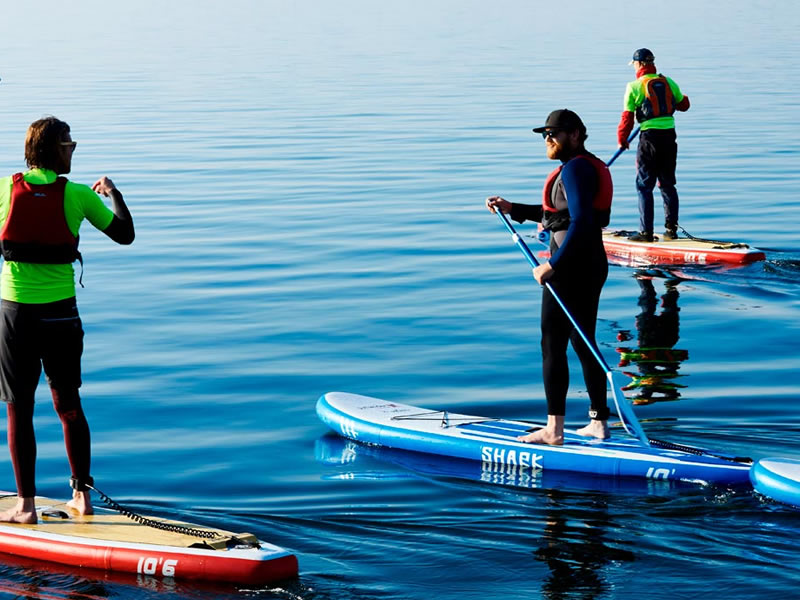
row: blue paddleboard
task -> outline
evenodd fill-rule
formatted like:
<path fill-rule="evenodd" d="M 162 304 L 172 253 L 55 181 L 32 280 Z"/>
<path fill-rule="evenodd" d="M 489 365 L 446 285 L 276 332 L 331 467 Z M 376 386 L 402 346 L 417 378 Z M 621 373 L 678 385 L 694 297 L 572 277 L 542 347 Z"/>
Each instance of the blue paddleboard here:
<path fill-rule="evenodd" d="M 336 468 L 322 477 L 326 479 L 343 479 L 354 481 L 430 478 L 456 479 L 518 489 L 560 490 L 578 492 L 611 493 L 615 495 L 652 496 L 664 497 L 685 490 L 697 489 L 697 483 L 656 479 L 621 477 L 607 477 L 567 471 L 543 470 L 511 464 L 492 463 L 359 443 L 330 431 L 315 441 L 315 456 L 317 461 Z M 376 471 L 375 462 L 384 464 L 385 469 Z"/>
<path fill-rule="evenodd" d="M 331 392 L 319 397 L 316 408 L 319 418 L 334 431 L 347 438 L 364 443 L 494 464 L 514 465 L 536 471 L 567 471 L 609 477 L 636 477 L 660 480 L 723 484 L 748 484 L 752 461 L 694 448 L 663 443 L 665 448 L 652 442 L 648 448 L 635 438 L 616 431 L 608 441 L 584 437 L 570 430 L 565 431 L 564 446 L 551 446 L 519 442 L 516 438 L 542 426 L 524 422 L 460 414 L 417 407 L 350 393 Z"/>
<path fill-rule="evenodd" d="M 800 460 L 785 458 L 761 458 L 753 467 L 750 474 L 750 478 L 754 488 L 758 492 L 782 503 L 800 507 Z"/>

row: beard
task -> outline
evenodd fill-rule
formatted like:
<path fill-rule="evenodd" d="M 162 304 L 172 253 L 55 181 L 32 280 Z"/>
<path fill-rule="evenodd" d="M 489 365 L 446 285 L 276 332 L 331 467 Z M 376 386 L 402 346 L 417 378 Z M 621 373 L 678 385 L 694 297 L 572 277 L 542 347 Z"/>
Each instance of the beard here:
<path fill-rule="evenodd" d="M 557 160 L 566 161 L 573 157 L 577 149 L 572 144 L 570 139 L 566 139 L 563 143 L 555 143 L 547 146 L 547 157 L 552 160 Z"/>

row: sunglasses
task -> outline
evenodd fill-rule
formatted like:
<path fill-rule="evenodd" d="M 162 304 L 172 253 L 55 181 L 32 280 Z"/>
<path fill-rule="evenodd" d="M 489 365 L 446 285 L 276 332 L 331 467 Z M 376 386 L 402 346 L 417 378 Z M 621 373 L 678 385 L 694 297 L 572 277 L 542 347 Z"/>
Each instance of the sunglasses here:
<path fill-rule="evenodd" d="M 75 149 L 77 145 L 77 141 L 71 141 L 67 142 L 63 141 L 58 143 L 62 146 L 68 147 L 73 150 Z"/>
<path fill-rule="evenodd" d="M 541 134 L 544 140 L 545 139 L 550 138 L 554 138 L 559 134 L 561 130 L 557 129 L 549 129 L 551 130 L 543 131 Z"/>

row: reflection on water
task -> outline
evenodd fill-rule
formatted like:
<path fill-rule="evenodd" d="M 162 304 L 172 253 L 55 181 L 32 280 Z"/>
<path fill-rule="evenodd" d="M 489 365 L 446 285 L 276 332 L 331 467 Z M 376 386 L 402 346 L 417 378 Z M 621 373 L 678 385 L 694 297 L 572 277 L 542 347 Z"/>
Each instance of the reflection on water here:
<path fill-rule="evenodd" d="M 659 299 L 651 276 L 641 271 L 635 275 L 640 289 L 638 304 L 641 310 L 635 318 L 637 347 L 619 346 L 616 351 L 620 354 L 619 366 L 624 368 L 634 366 L 638 371 L 623 371 L 632 381 L 621 389 L 628 391 L 635 391 L 635 395 L 631 399 L 634 404 L 650 404 L 655 402 L 676 400 L 680 398 L 680 388 L 687 387 L 675 380 L 686 375 L 679 373 L 680 365 L 689 358 L 688 350 L 675 348 L 679 338 L 679 279 L 664 279 L 664 290 Z M 617 339 L 623 342 L 634 340 L 630 330 L 619 330 Z"/>
<path fill-rule="evenodd" d="M 601 477 L 460 459 L 358 443 L 329 432 L 315 441 L 316 460 L 329 468 L 322 478 L 357 481 L 419 477 L 456 481 L 462 480 L 494 485 L 532 494 L 537 510 L 541 509 L 541 534 L 534 532 L 532 553 L 535 559 L 548 567 L 550 573 L 541 579 L 541 597 L 554 600 L 579 597 L 588 599 L 601 597 L 612 585 L 608 570 L 613 569 L 621 562 L 633 562 L 636 554 L 620 546 L 627 542 L 612 539 L 617 528 L 603 493 L 664 497 L 698 487 L 679 482 L 636 478 Z M 587 491 L 593 491 L 590 504 L 569 508 L 574 499 Z M 499 502 L 487 509 L 492 515 L 504 510 Z"/>
<path fill-rule="evenodd" d="M 604 567 L 616 562 L 633 562 L 636 554 L 626 549 L 616 547 L 613 540 L 609 540 L 609 529 L 612 524 L 607 504 L 603 499 L 595 502 L 589 510 L 584 509 L 573 516 L 562 508 L 562 492 L 550 491 L 547 495 L 546 522 L 541 536 L 538 541 L 539 545 L 533 553 L 536 559 L 546 564 L 552 573 L 542 581 L 542 597 L 551 600 L 561 600 L 565 598 L 576 598 L 593 599 L 609 591 L 610 584 L 604 576 Z"/>
<path fill-rule="evenodd" d="M 406 479 L 413 475 L 437 478 L 452 478 L 517 489 L 586 491 L 651 496 L 659 496 L 671 494 L 677 490 L 696 490 L 698 485 L 681 481 L 645 478 L 607 477 L 576 472 L 545 470 L 536 467 L 471 460 L 358 443 L 330 432 L 315 441 L 315 457 L 318 462 L 336 468 L 322 476 L 326 479 L 369 480 L 382 479 Z M 393 470 L 392 465 L 399 466 L 402 471 Z"/>
<path fill-rule="evenodd" d="M 78 598 L 82 600 L 97 600 L 117 596 L 121 585 L 138 598 L 147 598 L 151 597 L 170 598 L 176 595 L 186 597 L 200 593 L 211 593 L 217 598 L 231 597 L 237 590 L 233 585 L 219 585 L 190 582 L 177 582 L 171 578 L 157 578 L 145 575 L 106 571 L 70 566 L 10 555 L 2 554 L 0 570 L 0 593 L 14 597 L 58 599 L 63 598 Z M 116 592 L 110 588 L 115 585 Z"/>

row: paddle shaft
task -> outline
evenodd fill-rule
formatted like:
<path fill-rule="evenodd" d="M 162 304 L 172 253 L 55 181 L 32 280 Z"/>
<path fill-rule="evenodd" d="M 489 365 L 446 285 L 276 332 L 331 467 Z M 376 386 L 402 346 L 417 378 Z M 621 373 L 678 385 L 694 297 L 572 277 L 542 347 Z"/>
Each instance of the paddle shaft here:
<path fill-rule="evenodd" d="M 607 167 L 610 167 L 615 161 L 627 148 L 620 147 L 606 164 Z M 627 143 L 630 144 L 633 140 L 640 132 L 640 127 L 637 126 L 632 132 L 627 139 Z"/>

